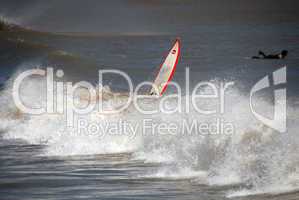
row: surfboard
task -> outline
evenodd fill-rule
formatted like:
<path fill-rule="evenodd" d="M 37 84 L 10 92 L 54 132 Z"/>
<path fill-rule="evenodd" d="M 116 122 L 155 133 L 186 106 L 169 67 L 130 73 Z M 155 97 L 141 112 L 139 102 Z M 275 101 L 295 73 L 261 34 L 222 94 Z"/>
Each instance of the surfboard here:
<path fill-rule="evenodd" d="M 165 59 L 163 63 L 161 64 L 160 69 L 153 83 L 153 87 L 151 89 L 150 94 L 153 95 L 157 95 L 162 96 L 162 95 L 165 91 L 174 74 L 179 58 L 180 54 L 181 43 L 179 39 L 176 39 L 176 40 L 173 45 Z"/>

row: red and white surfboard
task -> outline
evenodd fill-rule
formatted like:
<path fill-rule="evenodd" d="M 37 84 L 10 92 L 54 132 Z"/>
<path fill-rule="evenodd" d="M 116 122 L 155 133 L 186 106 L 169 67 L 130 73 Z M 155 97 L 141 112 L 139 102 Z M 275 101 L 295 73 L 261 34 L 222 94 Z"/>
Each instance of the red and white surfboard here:
<path fill-rule="evenodd" d="M 180 53 L 180 46 L 181 46 L 179 38 L 178 40 L 177 38 L 173 46 L 170 50 L 166 58 L 163 63 L 162 63 L 159 71 L 153 84 L 154 84 L 155 87 L 152 87 L 150 94 L 156 94 L 161 96 L 165 91 L 167 87 L 168 83 L 169 83 L 173 76 L 179 59 Z M 156 90 L 155 88 L 156 86 Z"/>

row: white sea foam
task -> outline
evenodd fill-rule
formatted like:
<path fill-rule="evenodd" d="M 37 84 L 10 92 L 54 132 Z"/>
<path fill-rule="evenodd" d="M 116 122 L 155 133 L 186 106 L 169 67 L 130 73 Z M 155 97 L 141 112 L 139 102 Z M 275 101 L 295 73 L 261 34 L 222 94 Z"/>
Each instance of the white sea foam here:
<path fill-rule="evenodd" d="M 198 183 L 199 182 L 205 182 L 206 178 L 207 180 L 207 175 L 208 175 L 206 171 L 194 170 L 191 169 L 186 167 L 163 167 L 157 171 L 150 174 L 138 176 L 141 178 L 158 179 L 171 179 L 175 180 L 190 179 L 196 179 Z"/>
<path fill-rule="evenodd" d="M 228 197 L 232 197 L 277 191 L 281 192 L 298 189 L 299 138 L 297 134 L 297 126 L 294 119 L 289 119 L 288 133 L 278 133 L 260 124 L 250 112 L 247 96 L 236 90 L 229 91 L 225 113 L 221 115 L 205 116 L 199 115 L 193 110 L 189 113 L 167 115 L 162 113 L 151 116 L 154 121 L 161 122 L 179 122 L 194 119 L 201 122 L 213 122 L 216 117 L 220 117 L 234 124 L 235 132 L 231 135 L 220 135 L 182 134 L 178 132 L 172 135 L 159 135 L 146 134 L 139 132 L 133 137 L 129 135 L 119 135 L 79 133 L 71 129 L 65 130 L 64 115 L 47 114 L 39 116 L 18 115 L 11 99 L 11 84 L 8 83 L 6 89 L 1 92 L 0 101 L 1 122 L 0 127 L 3 139 L 22 139 L 31 144 L 40 144 L 45 145 L 43 156 L 60 156 L 116 153 L 131 152 L 135 160 L 142 160 L 146 163 L 158 163 L 160 167 L 155 170 L 145 171 L 140 177 L 149 178 L 196 179 L 201 183 L 212 185 L 247 185 L 250 189 L 229 192 Z M 129 120 L 136 124 L 140 124 L 144 116 L 131 107 L 128 112 L 118 115 L 99 115 L 92 113 L 81 117 L 89 122 L 105 123 L 111 123 L 121 120 Z M 22 91 L 25 101 L 29 103 L 37 102 L 35 106 L 43 105 L 44 93 L 42 89 L 45 85 L 42 80 L 35 79 L 29 81 Z M 294 108 L 288 108 L 289 116 L 297 118 L 299 111 Z M 270 105 L 267 101 L 261 100 L 261 105 Z M 201 102 L 205 105 L 212 106 L 213 102 Z M 276 190 L 281 185 L 282 190 Z"/>

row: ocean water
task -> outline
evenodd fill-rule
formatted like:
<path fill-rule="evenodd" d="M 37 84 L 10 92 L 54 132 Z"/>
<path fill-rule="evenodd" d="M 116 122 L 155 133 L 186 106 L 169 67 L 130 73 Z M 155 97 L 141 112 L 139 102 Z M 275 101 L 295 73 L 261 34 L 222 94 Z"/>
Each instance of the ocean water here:
<path fill-rule="evenodd" d="M 290 200 L 299 198 L 299 158 L 298 115 L 299 95 L 298 91 L 299 57 L 299 26 L 295 24 L 278 24 L 272 25 L 204 25 L 191 27 L 187 30 L 181 30 L 178 35 L 157 34 L 127 35 L 59 35 L 27 31 L 0 32 L 0 84 L 0 199 L 10 200 L 23 199 L 194 199 L 211 200 L 234 199 L 277 199 Z M 110 115 L 91 113 L 80 117 L 90 123 L 113 124 L 120 120 L 129 121 L 134 124 L 142 124 L 142 120 L 149 118 L 155 122 L 176 123 L 194 120 L 200 122 L 215 123 L 215 119 L 219 118 L 234 125 L 234 133 L 227 135 L 199 134 L 195 132 L 185 135 L 178 130 L 172 135 L 146 134 L 140 131 L 134 135 L 112 134 L 105 132 L 93 134 L 83 132 L 79 134 L 73 130 L 65 130 L 64 115 L 45 114 L 37 116 L 18 113 L 12 99 L 12 84 L 18 74 L 27 69 L 52 67 L 56 70 L 63 69 L 65 75 L 63 81 L 78 81 L 85 80 L 97 85 L 99 69 L 118 69 L 127 73 L 133 80 L 134 85 L 144 81 L 152 81 L 158 67 L 170 47 L 172 42 L 178 36 L 182 39 L 181 57 L 173 80 L 183 87 L 183 103 L 188 99 L 188 93 L 185 89 L 185 68 L 190 67 L 190 91 L 201 81 L 209 81 L 216 84 L 234 82 L 233 86 L 227 90 L 224 113 L 206 116 L 198 114 L 193 108 L 188 112 L 169 114 L 160 113 L 145 117 L 132 107 L 127 112 L 117 115 Z M 256 119 L 250 111 L 249 102 L 250 90 L 260 79 L 285 66 L 287 67 L 287 132 L 280 133 L 264 125 Z M 21 92 L 24 101 L 31 105 L 43 105 L 45 100 L 45 80 L 41 78 L 29 78 Z M 251 60 L 250 57 L 257 54 L 258 50 L 275 53 L 287 48 L 289 54 L 285 60 Z M 272 113 L 273 99 L 272 90 L 268 89 L 255 100 L 258 110 Z M 103 82 L 114 91 L 128 91 L 124 81 L 117 77 L 108 77 Z M 206 108 L 217 106 L 217 101 L 197 102 Z M 157 102 L 143 102 L 150 107 L 156 106 Z M 175 106 L 175 101 L 169 101 L 169 107 Z M 174 90 L 169 88 L 166 94 L 171 94 Z"/>

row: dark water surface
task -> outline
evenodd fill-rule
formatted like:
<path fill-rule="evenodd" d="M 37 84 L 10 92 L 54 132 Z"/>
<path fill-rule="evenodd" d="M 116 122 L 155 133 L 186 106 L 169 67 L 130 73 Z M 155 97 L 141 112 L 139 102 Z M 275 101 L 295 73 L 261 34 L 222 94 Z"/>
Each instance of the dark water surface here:
<path fill-rule="evenodd" d="M 96 72 L 100 69 L 118 69 L 126 71 L 136 84 L 145 80 L 152 80 L 159 64 L 177 35 L 138 35 L 70 36 L 30 33 L 10 33 L 0 32 L 0 81 L 2 85 L 0 104 L 0 199 L 6 200 L 27 199 L 186 199 L 219 200 L 231 198 L 242 199 L 268 199 L 293 200 L 298 199 L 299 181 L 298 131 L 299 29 L 298 24 L 279 24 L 275 25 L 207 25 L 191 27 L 179 35 L 182 41 L 182 56 L 173 80 L 183 86 L 185 82 L 185 67 L 190 67 L 191 88 L 200 81 L 234 81 L 235 85 L 228 98 L 229 113 L 223 117 L 236 123 L 235 135 L 217 138 L 213 136 L 197 137 L 154 137 L 146 136 L 131 140 L 114 137 L 109 137 L 103 140 L 94 136 L 70 136 L 59 133 L 61 119 L 50 116 L 16 118 L 9 97 L 10 86 L 8 81 L 16 72 L 35 67 L 52 67 L 65 70 L 65 79 L 75 81 L 86 80 L 96 84 L 98 77 Z M 251 113 L 244 114 L 243 110 L 249 107 L 247 100 L 251 88 L 257 81 L 283 66 L 287 66 L 288 132 L 281 134 L 257 124 Z M 254 60 L 248 59 L 260 50 L 270 53 L 279 53 L 284 48 L 290 52 L 285 60 Z M 182 114 L 152 116 L 159 121 L 168 121 L 195 118 L 202 121 L 202 118 L 192 114 Z M 126 91 L 127 85 L 117 77 L 112 77 L 105 81 L 112 89 Z M 137 122 L 143 117 L 128 113 L 121 118 Z M 267 101 L 262 102 L 268 106 L 272 104 Z"/>

